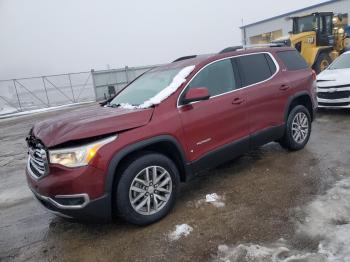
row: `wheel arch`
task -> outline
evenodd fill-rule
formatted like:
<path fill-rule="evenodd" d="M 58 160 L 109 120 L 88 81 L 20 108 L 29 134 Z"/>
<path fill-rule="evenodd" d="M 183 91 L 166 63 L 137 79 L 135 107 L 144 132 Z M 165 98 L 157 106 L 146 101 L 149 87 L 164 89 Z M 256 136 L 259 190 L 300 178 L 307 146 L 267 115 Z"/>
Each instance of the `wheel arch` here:
<path fill-rule="evenodd" d="M 288 116 L 291 110 L 297 105 L 301 105 L 305 106 L 308 110 L 310 114 L 311 118 L 311 121 L 313 121 L 315 116 L 314 115 L 313 105 L 312 100 L 308 92 L 305 91 L 301 92 L 300 92 L 289 98 L 287 105 L 285 109 L 285 113 L 284 118 L 286 123 Z"/>
<path fill-rule="evenodd" d="M 153 137 L 136 143 L 128 146 L 119 151 L 115 154 L 110 162 L 105 183 L 105 192 L 110 193 L 113 191 L 113 186 L 115 182 L 115 179 L 119 179 L 120 174 L 118 174 L 118 170 L 123 162 L 126 161 L 133 156 L 143 151 L 151 151 L 163 154 L 171 159 L 177 167 L 179 171 L 181 181 L 184 182 L 191 173 L 191 171 L 187 165 L 186 158 L 183 150 L 176 138 L 172 136 L 168 135 L 160 135 L 162 136 Z"/>

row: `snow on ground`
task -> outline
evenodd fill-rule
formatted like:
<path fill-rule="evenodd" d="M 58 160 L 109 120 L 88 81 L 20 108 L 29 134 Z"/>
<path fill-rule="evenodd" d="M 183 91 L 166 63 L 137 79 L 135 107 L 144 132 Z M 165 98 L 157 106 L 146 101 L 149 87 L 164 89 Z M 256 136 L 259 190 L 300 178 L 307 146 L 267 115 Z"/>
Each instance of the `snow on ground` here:
<path fill-rule="evenodd" d="M 318 197 L 306 206 L 303 210 L 306 215 L 304 221 L 298 223 L 297 228 L 296 237 L 303 236 L 319 242 L 317 250 L 310 252 L 294 249 L 285 240 L 280 240 L 275 243 L 268 246 L 262 246 L 254 244 L 242 244 L 231 247 L 224 245 L 219 245 L 217 261 L 246 262 L 266 261 L 281 262 L 287 262 L 291 261 L 296 262 L 321 262 L 323 261 L 336 262 L 350 261 L 350 177 L 337 182 L 334 186 L 323 195 Z"/>
<path fill-rule="evenodd" d="M 57 110 L 78 105 L 89 104 L 87 103 L 92 103 L 95 101 L 86 101 L 88 102 L 84 102 L 69 104 L 63 105 L 37 109 L 30 110 L 18 112 L 18 110 L 16 109 L 11 111 L 5 109 L 4 111 L 0 110 L 0 119 L 4 118 L 13 117 L 31 114 L 40 113 L 44 112 Z"/>
<path fill-rule="evenodd" d="M 226 204 L 222 201 L 223 199 L 223 197 L 216 194 L 217 193 L 213 193 L 211 194 L 207 194 L 206 197 L 206 202 L 211 204 L 215 206 L 216 207 L 224 207 L 225 205 Z"/>
<path fill-rule="evenodd" d="M 211 193 L 206 195 L 205 199 L 201 199 L 196 202 L 195 205 L 197 208 L 205 203 L 208 203 L 214 206 L 214 207 L 221 208 L 225 206 L 224 200 L 224 196 L 221 196 L 216 193 Z"/>
<path fill-rule="evenodd" d="M 19 111 L 15 108 L 13 107 L 0 107 L 0 115 L 9 114 L 14 113 Z"/>
<path fill-rule="evenodd" d="M 176 225 L 176 227 L 174 231 L 170 232 L 168 236 L 171 241 L 175 241 L 181 238 L 182 237 L 187 237 L 193 230 L 194 229 L 190 226 L 186 224 L 182 224 L 180 225 Z"/>

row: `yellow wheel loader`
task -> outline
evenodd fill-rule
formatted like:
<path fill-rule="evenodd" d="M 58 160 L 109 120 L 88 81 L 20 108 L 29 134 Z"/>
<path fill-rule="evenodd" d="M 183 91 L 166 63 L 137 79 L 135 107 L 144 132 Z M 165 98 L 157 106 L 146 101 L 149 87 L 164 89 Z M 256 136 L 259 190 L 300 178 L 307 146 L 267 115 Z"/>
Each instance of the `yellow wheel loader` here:
<path fill-rule="evenodd" d="M 349 37 L 345 30 L 343 23 L 343 15 L 335 15 L 331 12 L 319 12 L 317 13 L 313 13 L 309 15 L 291 18 L 293 22 L 293 30 L 287 39 L 276 39 L 273 43 L 282 43 L 295 47 L 301 54 L 307 62 L 316 72 L 318 74 L 329 66 L 331 62 L 349 47 Z"/>

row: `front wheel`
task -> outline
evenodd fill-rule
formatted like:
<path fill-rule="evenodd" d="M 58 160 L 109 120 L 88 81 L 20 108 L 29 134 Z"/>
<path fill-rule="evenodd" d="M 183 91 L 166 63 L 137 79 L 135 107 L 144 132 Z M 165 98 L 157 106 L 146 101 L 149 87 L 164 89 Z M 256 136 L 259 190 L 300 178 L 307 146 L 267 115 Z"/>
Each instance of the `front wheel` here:
<path fill-rule="evenodd" d="M 294 107 L 289 114 L 286 125 L 285 133 L 283 137 L 280 142 L 281 146 L 290 150 L 299 150 L 305 147 L 310 137 L 311 131 L 311 117 L 308 109 L 301 105 L 297 105 L 299 106 Z"/>
<path fill-rule="evenodd" d="M 320 73 L 324 70 L 329 67 L 329 66 L 332 62 L 332 60 L 330 56 L 327 53 L 323 52 L 318 57 L 314 66 L 314 69 L 318 75 Z"/>
<path fill-rule="evenodd" d="M 147 153 L 137 156 L 129 162 L 123 170 L 118 185 L 115 186 L 115 197 L 118 214 L 126 221 L 137 225 L 145 225 L 153 223 L 159 220 L 169 213 L 175 202 L 176 197 L 179 184 L 179 176 L 178 171 L 174 163 L 167 157 L 161 154 L 155 153 Z"/>

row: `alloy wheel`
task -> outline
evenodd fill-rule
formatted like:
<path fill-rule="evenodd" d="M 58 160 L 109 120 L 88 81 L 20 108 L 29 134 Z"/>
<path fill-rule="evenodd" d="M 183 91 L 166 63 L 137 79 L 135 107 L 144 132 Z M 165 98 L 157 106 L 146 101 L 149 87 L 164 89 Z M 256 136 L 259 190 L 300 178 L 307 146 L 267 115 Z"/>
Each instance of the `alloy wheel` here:
<path fill-rule="evenodd" d="M 144 215 L 150 215 L 154 214 L 158 212 L 166 205 L 170 198 L 172 191 L 172 179 L 168 171 L 162 167 L 158 166 L 149 166 L 140 171 L 135 177 L 132 182 L 129 191 L 129 197 L 130 203 L 134 210 L 138 213 Z"/>
<path fill-rule="evenodd" d="M 298 112 L 294 117 L 294 118 L 292 122 L 292 134 L 294 141 L 300 144 L 302 144 L 306 139 L 308 135 L 309 131 L 309 123 L 307 115 L 303 112 Z"/>

